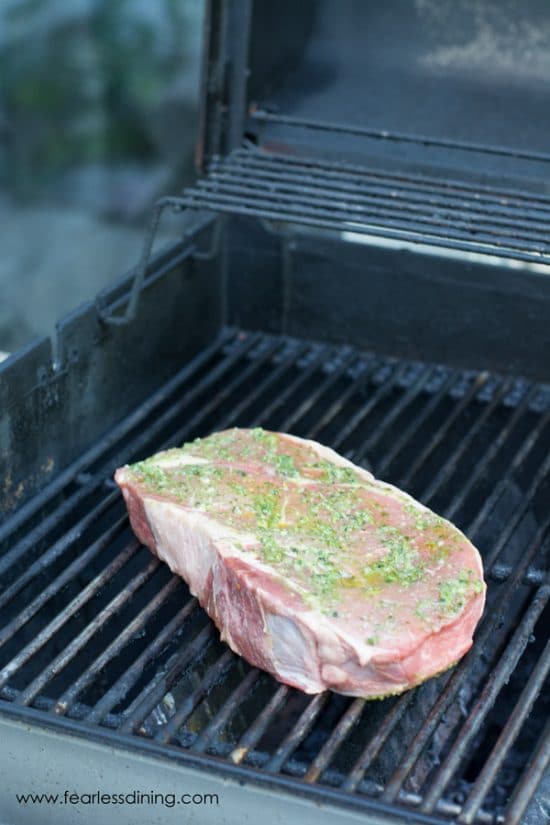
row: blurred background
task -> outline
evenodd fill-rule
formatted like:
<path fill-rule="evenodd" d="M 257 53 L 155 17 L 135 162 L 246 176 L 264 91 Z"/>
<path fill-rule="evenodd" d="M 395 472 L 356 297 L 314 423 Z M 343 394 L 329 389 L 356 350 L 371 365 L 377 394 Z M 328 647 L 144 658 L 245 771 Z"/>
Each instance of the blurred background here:
<path fill-rule="evenodd" d="M 137 262 L 153 202 L 162 195 L 176 192 L 194 176 L 193 157 L 196 134 L 203 0 L 0 0 L 0 351 L 12 352 L 37 335 L 51 334 L 56 319 L 120 276 Z M 177 231 L 175 222 L 161 231 L 160 244 Z"/>

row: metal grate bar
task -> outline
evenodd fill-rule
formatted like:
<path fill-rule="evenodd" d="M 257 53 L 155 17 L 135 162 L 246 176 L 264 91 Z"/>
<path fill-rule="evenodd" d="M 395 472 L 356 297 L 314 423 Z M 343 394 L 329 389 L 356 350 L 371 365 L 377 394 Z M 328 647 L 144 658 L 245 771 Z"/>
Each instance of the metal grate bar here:
<path fill-rule="evenodd" d="M 454 822 L 456 818 L 460 814 L 461 806 L 455 802 L 444 798 L 439 801 L 437 807 L 437 813 L 449 818 Z M 367 780 L 362 782 L 358 789 L 361 793 L 379 798 L 382 794 L 383 790 L 383 784 L 371 780 Z M 422 799 L 418 793 L 405 790 L 401 790 L 398 801 L 411 808 L 419 809 Z M 485 809 L 480 809 L 476 821 L 481 825 L 502 825 L 503 820 L 497 815 Z M 395 815 L 404 816 L 410 812 L 408 811 L 404 812 L 401 807 Z M 433 822 L 433 819 L 428 819 L 428 822 Z"/>
<path fill-rule="evenodd" d="M 313 761 L 303 779 L 308 782 L 316 782 L 329 763 L 333 756 L 336 752 L 353 727 L 358 721 L 364 709 L 366 700 L 359 698 L 352 701 L 345 713 L 343 714 L 331 735 Z"/>
<path fill-rule="evenodd" d="M 102 722 L 109 712 L 123 699 L 136 683 L 142 674 L 146 665 L 155 659 L 169 642 L 179 637 L 185 627 L 185 622 L 199 606 L 195 598 L 191 598 L 165 626 L 162 630 L 136 659 L 128 669 L 102 697 L 89 712 L 86 717 L 86 721 L 97 724 Z M 64 711 L 63 706 L 59 709 Z"/>
<path fill-rule="evenodd" d="M 533 794 L 550 764 L 550 721 L 548 721 L 533 755 L 524 771 L 511 799 L 505 814 L 506 825 L 525 825 L 522 818 L 525 810 Z"/>
<path fill-rule="evenodd" d="M 59 715 L 64 714 L 80 694 L 106 665 L 122 650 L 123 646 L 141 631 L 150 617 L 155 614 L 159 607 L 182 585 L 177 577 L 173 577 L 168 582 L 124 629 L 82 673 L 61 696 L 55 705 L 55 712 Z"/>
<path fill-rule="evenodd" d="M 438 800 L 443 794 L 445 789 L 465 755 L 467 749 L 480 729 L 487 714 L 492 707 L 500 691 L 513 672 L 528 643 L 532 632 L 542 612 L 550 600 L 550 583 L 539 589 L 496 666 L 489 676 L 479 698 L 470 712 L 455 741 L 451 750 L 432 780 L 421 805 L 421 810 L 428 813 L 433 811 Z"/>
<path fill-rule="evenodd" d="M 543 197 L 512 191 L 496 193 L 461 184 L 449 186 L 435 179 L 427 179 L 416 185 L 404 175 L 387 175 L 379 171 L 332 164 L 250 149 L 237 151 L 222 159 L 214 159 L 205 178 L 185 190 L 178 202 L 184 207 L 251 216 L 262 219 L 341 231 L 345 230 L 531 261 L 550 262 L 550 202 Z"/>
<path fill-rule="evenodd" d="M 42 572 L 79 539 L 84 531 L 98 519 L 103 513 L 119 499 L 119 494 L 114 492 L 104 498 L 84 516 L 78 520 L 72 528 L 67 532 L 33 563 L 0 594 L 0 609 L 4 608 L 34 577 Z M 11 560 L 11 564 L 5 567 L 3 574 L 19 560 L 19 552 Z M 8 552 L 5 556 L 12 555 Z"/>
<path fill-rule="evenodd" d="M 510 435 L 527 411 L 535 393 L 536 388 L 532 386 L 525 394 L 521 402 L 516 407 L 510 419 L 502 429 L 485 454 L 483 462 L 479 462 L 470 475 L 468 479 L 453 499 L 447 511 L 447 518 L 452 519 L 459 509 L 470 492 L 473 488 L 485 469 L 487 464 L 494 459 L 505 444 Z"/>
<path fill-rule="evenodd" d="M 169 720 L 157 733 L 154 738 L 158 742 L 169 743 L 177 731 L 185 722 L 212 687 L 236 660 L 235 654 L 230 650 L 225 650 L 215 663 L 211 666 L 201 680 L 197 688 L 183 701 L 174 714 Z"/>
<path fill-rule="evenodd" d="M 368 743 L 355 763 L 342 785 L 343 790 L 354 791 L 362 781 L 366 772 L 377 756 L 395 727 L 401 719 L 409 706 L 410 700 L 409 696 L 406 694 L 398 699 L 384 719 L 377 732 Z"/>
<path fill-rule="evenodd" d="M 279 772 L 289 756 L 305 738 L 315 723 L 328 700 L 328 693 L 316 694 L 310 701 L 289 733 L 285 737 L 265 766 L 268 771 L 275 772 Z"/>
<path fill-rule="evenodd" d="M 408 406 L 411 402 L 417 398 L 418 394 L 423 388 L 433 373 L 433 369 L 423 369 L 417 379 L 402 396 L 401 398 L 392 408 L 376 431 L 370 433 L 354 453 L 356 463 L 361 463 L 365 456 L 368 455 L 368 451 L 389 429 L 394 422 Z"/>
<path fill-rule="evenodd" d="M 296 362 L 305 355 L 308 349 L 308 345 L 304 345 L 295 351 L 287 355 L 278 366 L 262 381 L 257 385 L 255 394 L 246 397 L 223 417 L 218 424 L 218 429 L 223 430 L 239 420 L 242 414 L 254 403 L 256 396 L 261 397 L 274 386 L 287 384 L 283 379 L 287 372 L 295 367 Z"/>
<path fill-rule="evenodd" d="M 0 688 L 4 686 L 12 675 L 36 653 L 42 646 L 46 644 L 59 629 L 115 575 L 138 550 L 140 544 L 133 538 L 105 569 L 99 574 L 42 630 L 38 634 L 33 641 L 24 647 L 17 656 L 4 666 L 0 672 Z"/>
<path fill-rule="evenodd" d="M 473 205 L 466 201 L 450 203 L 432 197 L 428 203 L 410 192 L 391 193 L 389 197 L 369 190 L 369 194 L 360 193 L 352 186 L 341 187 L 327 186 L 325 181 L 319 180 L 312 187 L 303 176 L 295 175 L 294 180 L 286 173 L 262 174 L 256 169 L 245 175 L 233 166 L 229 172 L 210 167 L 208 178 L 195 183 L 199 198 L 213 199 L 222 198 L 228 202 L 233 199 L 259 205 L 270 204 L 276 195 L 277 203 L 284 204 L 292 212 L 296 199 L 296 190 L 299 186 L 300 203 L 310 207 L 312 214 L 338 216 L 344 221 L 360 221 L 366 224 L 384 218 L 389 219 L 389 225 L 433 226 L 434 219 L 459 233 L 472 229 L 470 224 L 475 220 L 477 225 L 476 233 L 489 238 L 505 238 L 512 243 L 521 241 L 529 248 L 545 253 L 548 248 L 546 239 L 550 223 L 549 217 L 540 210 L 540 220 L 535 217 L 524 220 L 525 211 L 512 208 L 506 210 L 492 206 L 489 215 L 480 203 Z M 468 220 L 461 219 L 461 210 L 468 210 Z"/>
<path fill-rule="evenodd" d="M 489 377 L 487 373 L 480 373 L 471 383 L 470 387 L 453 409 L 453 411 L 446 417 L 436 433 L 423 450 L 420 451 L 417 457 L 410 465 L 406 473 L 401 476 L 400 483 L 404 486 L 408 486 L 413 478 L 417 473 L 419 469 L 433 453 L 435 449 L 443 440 L 453 425 L 459 418 L 479 391 L 486 383 Z"/>
<path fill-rule="evenodd" d="M 504 582 L 513 574 L 514 568 L 509 564 L 495 563 L 489 572 L 491 579 L 498 582 Z M 538 586 L 544 583 L 546 576 L 546 571 L 536 567 L 528 567 L 522 580 L 522 584 L 534 585 Z"/>
<path fill-rule="evenodd" d="M 241 763 L 246 757 L 252 748 L 254 748 L 259 741 L 271 722 L 273 718 L 279 710 L 290 693 L 290 688 L 285 685 L 280 685 L 263 710 L 241 738 L 238 744 L 230 754 L 229 758 L 236 764 Z"/>
<path fill-rule="evenodd" d="M 315 390 L 311 392 L 308 396 L 290 415 L 285 418 L 285 431 L 291 431 L 294 426 L 318 401 L 338 380 L 346 371 L 350 367 L 355 354 L 349 353 L 346 355 L 342 354 L 342 359 L 340 365 L 327 376 L 319 385 Z"/>
<path fill-rule="evenodd" d="M 532 503 L 535 496 L 541 484 L 547 476 L 550 469 L 550 454 L 535 475 L 519 506 L 515 509 L 511 518 L 504 529 L 499 535 L 485 559 L 485 564 L 488 568 L 492 568 L 493 564 L 500 554 L 516 528 Z"/>
<path fill-rule="evenodd" d="M 550 162 L 550 157 L 549 153 L 532 152 L 499 145 L 479 144 L 429 136 L 414 135 L 386 130 L 369 128 L 347 123 L 340 121 L 336 123 L 281 114 L 253 108 L 248 115 L 255 121 L 279 124 L 304 129 L 316 130 L 362 136 L 387 141 L 417 144 L 424 146 L 433 146 L 469 152 L 500 155 L 509 157 Z"/>
<path fill-rule="evenodd" d="M 214 629 L 212 623 L 207 623 L 191 642 L 186 645 L 181 652 L 171 657 L 165 669 L 157 673 L 131 704 L 123 713 L 125 720 L 120 729 L 123 733 L 132 733 L 137 729 L 166 694 L 188 664 L 203 655 L 214 637 Z"/>
<path fill-rule="evenodd" d="M 332 439 L 332 446 L 337 450 L 341 448 L 344 443 L 349 437 L 364 421 L 370 413 L 378 404 L 383 399 L 391 393 L 395 386 L 397 381 L 403 376 L 405 368 L 404 365 L 393 362 L 391 365 L 392 372 L 389 378 L 381 383 L 361 407 L 340 430 L 336 436 Z"/>
<path fill-rule="evenodd" d="M 519 698 L 514 709 L 496 742 L 484 766 L 476 780 L 458 821 L 467 825 L 472 825 L 480 806 L 494 781 L 503 763 L 505 758 L 518 735 L 524 722 L 528 717 L 550 671 L 550 641 L 546 646 Z"/>
<path fill-rule="evenodd" d="M 350 399 L 356 394 L 361 391 L 367 382 L 369 381 L 379 365 L 375 360 L 369 367 L 365 366 L 358 377 L 352 382 L 348 386 L 320 417 L 309 430 L 309 437 L 314 438 L 343 410 Z"/>
<path fill-rule="evenodd" d="M 259 414 L 254 418 L 250 426 L 255 427 L 272 417 L 274 412 L 284 405 L 311 377 L 315 373 L 328 357 L 330 349 L 323 347 L 318 351 L 316 355 L 294 380 L 290 382 L 274 400 Z M 256 400 L 258 394 L 254 394 L 254 400 Z"/>
<path fill-rule="evenodd" d="M 397 796 L 420 755 L 467 675 L 472 671 L 476 663 L 477 651 L 482 649 L 491 638 L 499 624 L 501 611 L 486 612 L 476 634 L 476 649 L 470 652 L 457 666 L 438 699 L 405 753 L 399 765 L 389 780 L 383 795 L 386 801 L 393 801 Z M 500 604 L 505 606 L 535 555 L 539 552 L 541 544 L 545 539 L 550 527 L 550 515 L 520 560 L 513 575 L 505 583 L 499 595 Z"/>
<path fill-rule="evenodd" d="M 481 211 L 485 205 L 492 207 L 496 214 L 513 215 L 517 218 L 523 218 L 526 208 L 533 219 L 548 217 L 550 199 L 547 195 L 516 190 L 506 190 L 460 181 L 402 173 L 349 164 L 243 149 L 233 151 L 231 158 L 231 169 L 250 180 L 256 179 L 282 181 L 335 191 L 357 197 L 368 197 L 372 194 L 400 200 L 405 192 L 412 202 L 454 209 L 464 203 L 469 209 Z M 227 174 L 225 159 L 213 158 L 209 168 L 213 178 Z"/>
<path fill-rule="evenodd" d="M 260 675 L 260 671 L 253 667 L 247 674 L 237 687 L 235 688 L 217 713 L 214 718 L 205 728 L 190 748 L 195 752 L 204 752 L 209 746 L 216 735 L 221 731 L 236 708 L 247 696 L 249 692 L 257 681 Z"/>
<path fill-rule="evenodd" d="M 460 459 L 472 443 L 486 422 L 499 406 L 510 388 L 510 381 L 501 384 L 495 389 L 491 401 L 483 406 L 482 412 L 454 450 L 447 458 L 444 465 L 420 495 L 421 500 L 426 504 L 432 501 L 436 493 L 456 468 Z M 484 464 L 487 459 L 487 452 L 484 456 Z"/>
<path fill-rule="evenodd" d="M 442 384 L 438 392 L 434 393 L 425 405 L 420 413 L 413 418 L 411 422 L 394 442 L 392 446 L 385 455 L 378 463 L 377 469 L 381 478 L 393 461 L 416 434 L 432 413 L 440 404 L 449 392 L 458 379 L 459 375 L 457 370 L 453 370 L 449 374 L 447 378 Z"/>
<path fill-rule="evenodd" d="M 538 440 L 550 421 L 550 410 L 540 420 L 538 424 L 532 431 L 528 437 L 524 440 L 505 474 L 498 482 L 485 501 L 475 517 L 468 526 L 469 534 L 476 535 L 485 520 L 505 491 L 508 484 L 515 473 L 536 446 Z M 539 470 L 528 490 L 533 491 L 540 484 L 544 477 Z M 548 469 L 548 462 L 542 465 Z"/>
<path fill-rule="evenodd" d="M 31 619 L 50 598 L 61 590 L 72 578 L 83 570 L 88 562 L 104 550 L 113 539 L 125 528 L 127 521 L 127 516 L 122 516 L 110 528 L 85 551 L 80 555 L 60 574 L 31 602 L 10 622 L 5 626 L 0 634 L 0 647 L 13 637 L 18 630 Z"/>
<path fill-rule="evenodd" d="M 160 563 L 159 559 L 152 559 L 146 567 L 139 573 L 102 609 L 101 613 L 76 636 L 71 641 L 65 648 L 20 694 L 17 701 L 20 704 L 29 704 L 49 681 L 62 671 L 86 644 L 94 634 L 100 630 L 124 605 L 143 584 L 149 580 L 159 567 Z"/>

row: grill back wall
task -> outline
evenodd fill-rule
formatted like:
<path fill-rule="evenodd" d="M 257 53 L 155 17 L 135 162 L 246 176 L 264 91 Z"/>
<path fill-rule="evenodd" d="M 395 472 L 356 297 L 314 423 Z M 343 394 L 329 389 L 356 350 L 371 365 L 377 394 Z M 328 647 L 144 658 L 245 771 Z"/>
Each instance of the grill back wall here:
<path fill-rule="evenodd" d="M 232 218 L 227 228 L 228 270 L 227 310 L 229 321 L 243 326 L 350 344 L 400 357 L 439 361 L 471 369 L 483 368 L 525 375 L 542 380 L 549 379 L 550 325 L 550 278 L 538 272 L 484 263 L 481 255 L 476 261 L 447 258 L 442 253 L 426 255 L 411 249 L 397 251 L 367 244 L 295 232 L 282 238 L 250 219 Z"/>

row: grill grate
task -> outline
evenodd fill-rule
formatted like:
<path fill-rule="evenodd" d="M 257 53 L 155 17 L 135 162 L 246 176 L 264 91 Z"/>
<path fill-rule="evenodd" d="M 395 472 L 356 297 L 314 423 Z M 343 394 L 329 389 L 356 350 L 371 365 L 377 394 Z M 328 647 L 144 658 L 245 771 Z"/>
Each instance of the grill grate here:
<path fill-rule="evenodd" d="M 170 754 L 216 756 L 254 776 L 265 775 L 342 803 L 418 816 L 418 821 L 518 822 L 550 756 L 549 730 L 539 737 L 549 698 L 542 689 L 550 668 L 550 658 L 541 638 L 550 592 L 543 556 L 549 545 L 550 388 L 522 381 L 391 359 L 279 337 L 230 330 L 87 452 L 3 526 L 0 650 L 0 686 L 3 710 L 23 714 L 31 705 L 53 720 L 64 716 L 83 734 L 92 726 L 128 743 L 171 745 Z M 220 642 L 216 631 L 183 584 L 136 542 L 129 529 L 123 503 L 110 478 L 115 466 L 231 424 L 264 426 L 320 439 L 407 490 L 459 524 L 482 550 L 489 583 L 488 605 L 472 650 L 453 670 L 399 697 L 372 704 L 333 695 L 305 696 L 245 664 Z"/>
<path fill-rule="evenodd" d="M 546 195 L 472 184 L 404 172 L 394 173 L 325 160 L 317 160 L 250 149 L 240 149 L 223 158 L 214 158 L 209 167 L 207 177 L 185 190 L 181 198 L 171 201 L 194 209 L 259 217 L 268 220 L 385 237 L 546 264 L 550 263 L 550 198 Z"/>

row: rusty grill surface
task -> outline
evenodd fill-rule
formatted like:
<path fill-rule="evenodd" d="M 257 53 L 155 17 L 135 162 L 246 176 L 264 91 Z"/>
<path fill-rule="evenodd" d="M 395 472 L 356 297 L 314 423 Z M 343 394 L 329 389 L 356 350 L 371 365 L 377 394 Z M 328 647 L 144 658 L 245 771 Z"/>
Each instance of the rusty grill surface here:
<path fill-rule="evenodd" d="M 99 731 L 108 739 L 206 765 L 346 805 L 410 817 L 425 822 L 518 823 L 549 761 L 548 692 L 544 690 L 550 659 L 543 628 L 548 626 L 550 584 L 543 560 L 550 544 L 550 389 L 533 383 L 420 363 L 412 363 L 286 338 L 226 329 L 221 337 L 90 449 L 0 529 L 3 551 L 0 557 L 0 710 L 14 714 L 35 713 L 86 735 Z M 136 541 L 129 527 L 122 500 L 111 479 L 115 466 L 231 425 L 260 425 L 320 440 L 406 490 L 461 527 L 482 551 L 489 586 L 488 603 L 471 652 L 452 670 L 399 697 L 373 703 L 329 694 L 309 697 L 248 666 L 219 641 L 218 633 L 181 581 Z"/>

